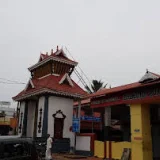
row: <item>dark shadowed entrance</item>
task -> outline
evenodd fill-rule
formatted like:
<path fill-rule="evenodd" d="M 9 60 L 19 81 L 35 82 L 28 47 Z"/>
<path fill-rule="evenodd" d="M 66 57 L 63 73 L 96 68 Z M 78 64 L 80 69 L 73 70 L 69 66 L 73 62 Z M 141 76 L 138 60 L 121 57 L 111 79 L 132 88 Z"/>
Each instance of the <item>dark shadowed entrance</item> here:
<path fill-rule="evenodd" d="M 54 137 L 55 139 L 59 139 L 63 138 L 63 132 L 64 122 L 64 118 L 55 118 L 54 121 Z"/>
<path fill-rule="evenodd" d="M 150 106 L 151 120 L 151 126 L 152 142 L 153 158 L 153 160 L 160 160 L 160 154 L 159 150 L 160 146 L 160 104 L 155 104 Z"/>
<path fill-rule="evenodd" d="M 55 139 L 59 139 L 63 138 L 63 134 L 64 120 L 66 118 L 66 114 L 65 116 L 61 110 L 58 110 L 54 115 L 53 113 L 54 123 L 54 137 Z M 59 115 L 62 117 L 57 117 Z"/>

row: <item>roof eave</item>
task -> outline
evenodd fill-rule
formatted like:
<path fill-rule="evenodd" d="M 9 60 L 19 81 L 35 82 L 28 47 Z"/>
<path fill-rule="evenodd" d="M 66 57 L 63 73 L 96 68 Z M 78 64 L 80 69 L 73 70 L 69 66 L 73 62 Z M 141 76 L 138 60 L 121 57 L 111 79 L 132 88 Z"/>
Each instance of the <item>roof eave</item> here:
<path fill-rule="evenodd" d="M 73 66 L 77 66 L 78 64 L 78 62 L 73 62 L 75 61 L 72 62 L 64 59 L 60 59 L 56 57 L 51 57 L 51 56 L 47 58 L 42 61 L 37 63 L 34 65 L 28 68 L 29 71 L 31 71 L 38 67 L 51 60 L 52 60 L 63 63 L 69 64 Z"/>
<path fill-rule="evenodd" d="M 106 96 L 107 95 L 113 94 L 121 92 L 130 90 L 138 88 L 140 88 L 152 85 L 159 84 L 160 83 L 159 79 L 158 81 L 153 81 L 149 83 L 141 84 L 139 86 L 135 86 L 130 88 L 124 89 L 118 91 L 114 91 L 109 93 L 105 93 L 99 94 L 94 93 L 83 98 L 84 99 L 91 98 L 92 99 Z M 121 87 L 120 85 L 119 87 Z"/>
<path fill-rule="evenodd" d="M 73 93 L 69 93 L 60 91 L 56 91 L 48 89 L 44 89 L 36 91 L 30 93 L 19 96 L 18 96 L 11 98 L 15 101 L 19 101 L 30 98 L 31 97 L 47 93 L 55 95 L 58 95 L 70 97 L 78 99 L 80 99 L 84 97 L 84 95 L 80 94 Z"/>

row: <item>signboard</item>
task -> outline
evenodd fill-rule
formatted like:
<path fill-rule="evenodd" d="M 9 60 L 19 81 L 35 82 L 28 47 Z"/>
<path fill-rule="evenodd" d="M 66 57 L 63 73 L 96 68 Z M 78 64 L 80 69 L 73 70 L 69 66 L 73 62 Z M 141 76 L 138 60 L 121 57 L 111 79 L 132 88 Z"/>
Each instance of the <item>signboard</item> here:
<path fill-rule="evenodd" d="M 134 132 L 140 132 L 140 129 L 135 129 Z"/>
<path fill-rule="evenodd" d="M 140 137 L 134 137 L 134 140 L 136 140 L 140 141 L 144 138 Z"/>
<path fill-rule="evenodd" d="M 90 121 L 100 122 L 101 120 L 101 118 L 100 117 L 86 116 L 81 116 L 81 120 L 85 120 Z"/>
<path fill-rule="evenodd" d="M 150 88 L 152 89 L 147 89 L 138 91 L 134 91 L 126 93 L 121 94 L 121 95 L 110 96 L 106 97 L 108 96 L 101 98 L 93 99 L 91 102 L 91 107 L 95 107 L 100 106 L 101 103 L 103 107 L 103 105 L 106 106 L 121 104 L 126 103 L 130 101 L 136 101 L 141 100 L 150 99 L 154 97 L 158 97 L 159 96 L 160 98 L 160 88 Z"/>
<path fill-rule="evenodd" d="M 80 132 L 80 119 L 78 118 L 73 118 L 72 127 L 72 132 L 80 133 L 78 132 Z"/>

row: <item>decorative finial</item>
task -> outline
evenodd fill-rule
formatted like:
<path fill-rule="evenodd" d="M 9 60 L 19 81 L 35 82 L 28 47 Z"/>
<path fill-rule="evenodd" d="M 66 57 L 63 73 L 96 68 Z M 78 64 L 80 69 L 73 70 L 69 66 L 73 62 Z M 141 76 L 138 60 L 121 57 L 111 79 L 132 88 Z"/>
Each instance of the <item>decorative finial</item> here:
<path fill-rule="evenodd" d="M 148 73 L 148 69 L 146 69 L 146 73 Z"/>
<path fill-rule="evenodd" d="M 48 55 L 48 52 L 46 52 L 46 55 Z"/>
<path fill-rule="evenodd" d="M 51 49 L 51 54 L 53 54 L 53 49 Z"/>
<path fill-rule="evenodd" d="M 111 86 L 110 84 L 110 88 L 111 90 Z"/>
<path fill-rule="evenodd" d="M 57 52 L 59 49 L 58 44 L 57 46 Z"/>

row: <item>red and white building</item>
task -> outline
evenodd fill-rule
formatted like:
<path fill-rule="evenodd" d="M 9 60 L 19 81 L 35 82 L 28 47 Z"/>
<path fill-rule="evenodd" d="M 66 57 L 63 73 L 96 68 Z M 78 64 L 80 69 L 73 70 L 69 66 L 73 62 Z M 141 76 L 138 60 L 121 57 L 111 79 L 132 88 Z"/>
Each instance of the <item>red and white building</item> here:
<path fill-rule="evenodd" d="M 31 77 L 28 81 L 28 83 L 23 91 L 22 91 L 12 99 L 19 102 L 19 117 L 18 134 L 29 137 L 42 137 L 47 135 L 48 133 L 55 138 L 71 138 L 71 147 L 74 143 L 74 136 L 70 129 L 72 125 L 73 105 L 73 101 L 81 98 L 86 95 L 86 92 L 71 79 L 71 75 L 78 63 L 69 59 L 66 55 L 63 50 L 57 48 L 56 52 L 51 51 L 50 55 L 46 54 L 41 54 L 38 63 L 37 63 L 29 68 L 30 74 L 31 72 Z"/>

